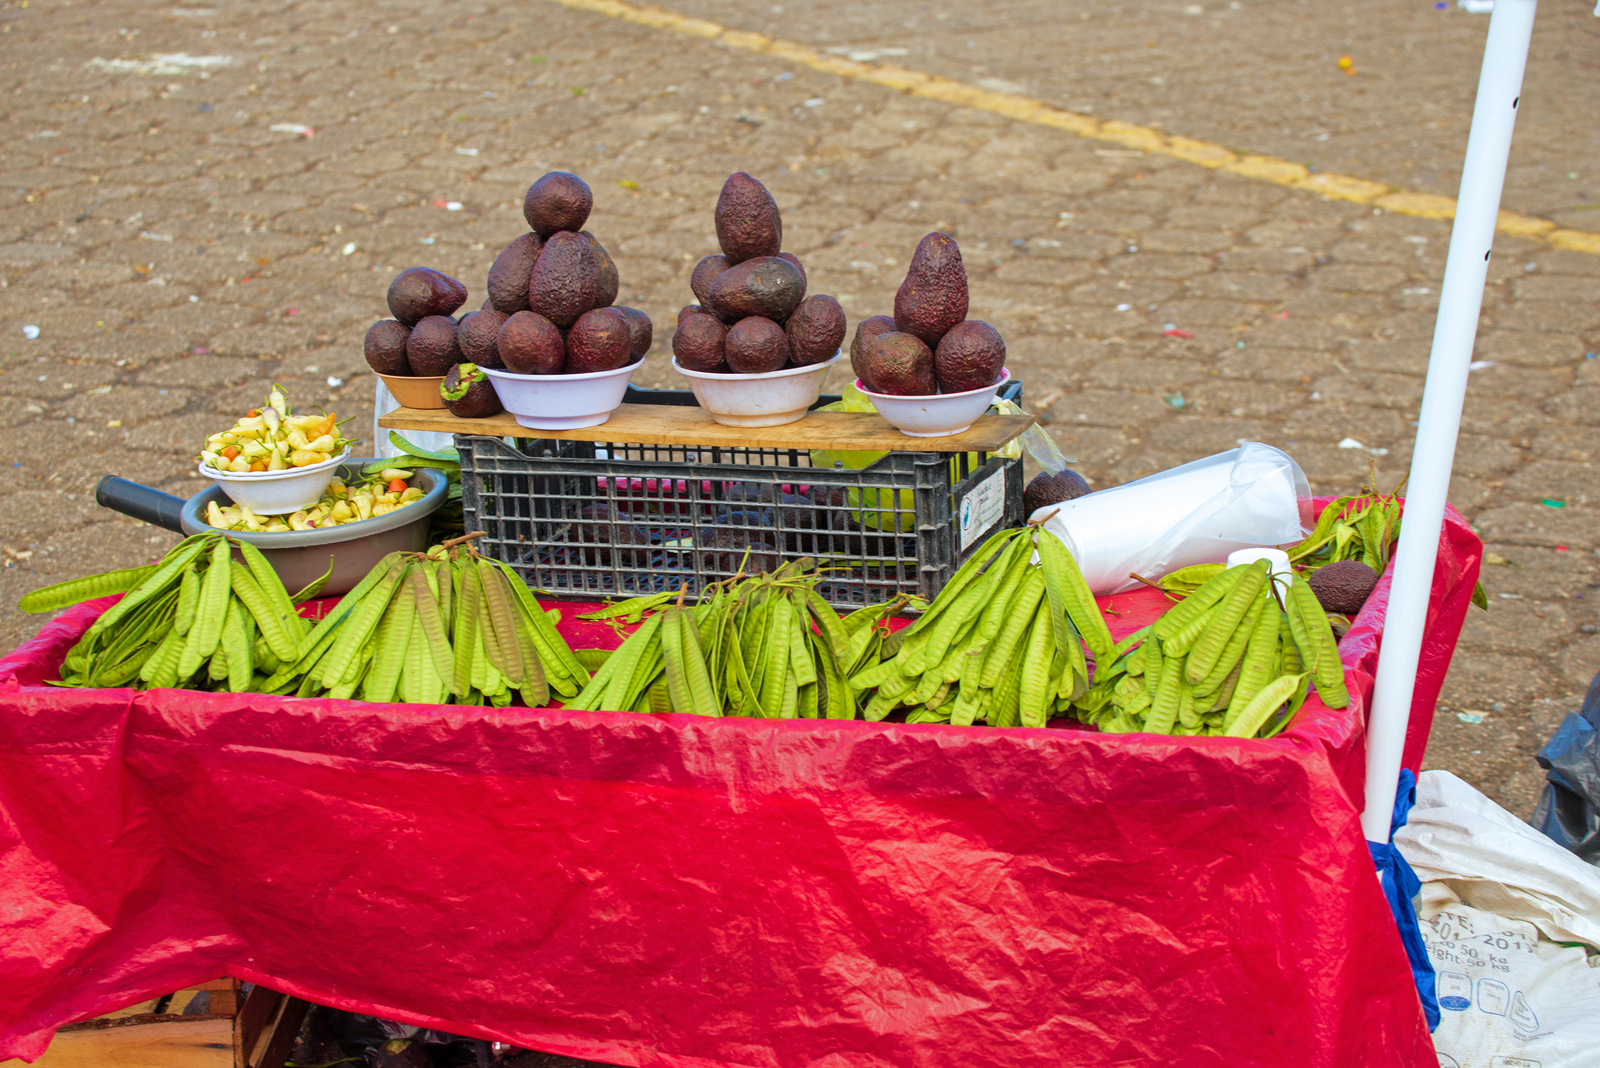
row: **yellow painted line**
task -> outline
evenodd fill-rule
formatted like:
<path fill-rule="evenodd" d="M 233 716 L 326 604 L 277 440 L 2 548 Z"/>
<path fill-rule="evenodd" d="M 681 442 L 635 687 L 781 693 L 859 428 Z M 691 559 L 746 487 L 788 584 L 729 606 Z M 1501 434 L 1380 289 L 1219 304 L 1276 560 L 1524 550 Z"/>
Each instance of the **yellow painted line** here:
<path fill-rule="evenodd" d="M 1339 200 L 1368 204 L 1392 213 L 1432 219 L 1454 218 L 1455 198 L 1407 191 L 1358 177 L 1311 171 L 1300 163 L 1274 157 L 1240 153 L 1217 144 L 1168 134 L 1148 127 L 1074 113 L 1028 97 L 987 90 L 950 79 L 889 64 L 864 63 L 822 53 L 803 45 L 757 33 L 728 29 L 716 23 L 680 15 L 655 7 L 626 3 L 621 0 L 551 0 L 563 6 L 689 36 L 715 41 L 728 47 L 770 56 L 823 72 L 864 81 L 913 96 L 984 111 L 1102 141 Z M 1537 238 L 1556 248 L 1600 255 L 1600 233 L 1561 228 L 1554 221 L 1502 210 L 1496 229 L 1509 236 Z"/>

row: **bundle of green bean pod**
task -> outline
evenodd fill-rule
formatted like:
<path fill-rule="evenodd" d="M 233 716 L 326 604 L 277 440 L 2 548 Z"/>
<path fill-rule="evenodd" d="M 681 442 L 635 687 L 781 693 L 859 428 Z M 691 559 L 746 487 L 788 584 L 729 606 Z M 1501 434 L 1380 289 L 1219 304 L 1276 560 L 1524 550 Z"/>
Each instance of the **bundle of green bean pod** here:
<path fill-rule="evenodd" d="M 1115 644 L 1079 568 L 1059 539 L 1033 525 L 996 534 L 960 568 L 916 622 L 883 643 L 885 659 L 851 675 L 852 688 L 873 693 L 864 706 L 865 719 L 881 720 L 898 708 L 907 708 L 906 721 L 1043 727 L 1053 715 L 1066 712 L 1091 683 L 1084 643 L 1099 661 L 1109 660 Z"/>
<path fill-rule="evenodd" d="M 325 575 L 292 598 L 259 550 L 215 531 L 185 538 L 157 565 L 90 576 L 30 592 L 19 604 L 25 611 L 40 612 L 118 592 L 127 594 L 91 625 L 63 662 L 60 684 L 77 687 L 192 688 L 239 692 L 257 690 L 284 659 L 292 659 L 311 624 L 299 617 L 296 605 L 316 595 L 329 576 Z"/>
<path fill-rule="evenodd" d="M 850 669 L 876 653 L 884 620 L 905 604 L 904 598 L 860 610 L 841 619 L 815 589 L 818 579 L 806 574 L 813 562 L 807 559 L 788 562 L 772 573 L 715 584 L 693 607 L 663 603 L 659 595 L 627 601 L 592 616 L 624 618 L 648 608 L 658 609 L 601 664 L 586 689 L 566 706 L 573 709 L 781 718 L 855 719 L 859 710 L 847 680 Z"/>
<path fill-rule="evenodd" d="M 285 660 L 262 685 L 263 692 L 411 703 L 507 706 L 516 694 L 530 707 L 547 704 L 552 692 L 565 698 L 578 693 L 589 676 L 556 630 L 553 617 L 543 609 L 519 577 L 505 565 L 476 555 L 468 545 L 447 543 L 422 554 L 394 553 L 385 557 L 298 642 L 295 658 Z"/>
<path fill-rule="evenodd" d="M 1313 683 L 1324 704 L 1340 709 L 1350 703 L 1333 631 L 1313 592 L 1300 575 L 1273 577 L 1265 560 L 1218 571 L 1149 627 L 1126 637 L 1091 688 L 1074 701 L 1074 714 L 1104 731 L 1244 737 L 1271 736 L 1283 728 L 1305 700 Z"/>
<path fill-rule="evenodd" d="M 554 621 L 512 570 L 475 554 L 468 546 L 436 546 L 425 554 L 394 553 L 385 557 L 317 623 L 301 617 L 296 606 L 317 594 L 328 575 L 291 597 L 259 549 L 217 532 L 187 538 L 158 565 L 75 580 L 31 593 L 21 603 L 26 610 L 43 611 L 119 591 L 128 594 L 91 626 L 63 663 L 62 685 L 89 687 L 173 687 L 405 702 L 508 705 L 516 694 L 530 707 L 577 694 L 590 677 L 556 630 Z"/>

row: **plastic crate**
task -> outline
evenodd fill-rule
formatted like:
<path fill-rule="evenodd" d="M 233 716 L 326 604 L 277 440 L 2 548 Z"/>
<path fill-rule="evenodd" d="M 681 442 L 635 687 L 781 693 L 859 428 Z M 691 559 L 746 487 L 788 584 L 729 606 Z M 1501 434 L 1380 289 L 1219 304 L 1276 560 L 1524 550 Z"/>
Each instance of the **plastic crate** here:
<path fill-rule="evenodd" d="M 748 448 L 595 442 L 458 436 L 466 528 L 486 532 L 477 549 L 514 567 L 531 586 L 550 595 L 583 599 L 631 596 L 687 588 L 692 599 L 709 583 L 746 571 L 772 570 L 782 559 L 810 556 L 831 572 L 819 589 L 828 602 L 843 608 L 888 600 L 902 592 L 931 598 L 989 532 L 1022 522 L 1022 462 L 982 453 L 890 452 L 861 470 L 837 463 L 813 466 L 813 454 L 803 449 L 762 447 L 754 430 Z M 630 390 L 629 403 L 694 404 L 688 391 Z M 1020 398 L 1020 382 L 1005 395 Z"/>

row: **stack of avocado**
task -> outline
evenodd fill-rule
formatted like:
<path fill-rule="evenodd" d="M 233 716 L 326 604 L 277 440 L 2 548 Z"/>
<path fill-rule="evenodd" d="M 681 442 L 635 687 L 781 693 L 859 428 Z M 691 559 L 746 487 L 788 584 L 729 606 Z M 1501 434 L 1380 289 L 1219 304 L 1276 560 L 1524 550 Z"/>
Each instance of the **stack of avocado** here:
<path fill-rule="evenodd" d="M 698 302 L 682 308 L 672 346 L 679 367 L 695 372 L 757 374 L 824 362 L 836 355 L 848 326 L 838 300 L 828 295 L 806 296 L 807 276 L 799 257 L 781 251 L 782 227 L 779 210 L 769 191 L 752 176 L 740 171 L 728 177 L 715 208 L 715 226 L 722 254 L 704 257 L 693 270 L 689 284 Z"/>
<path fill-rule="evenodd" d="M 453 313 L 467 300 L 467 288 L 460 282 L 430 267 L 412 267 L 403 271 L 392 280 L 387 293 L 387 305 L 394 318 L 381 320 L 368 329 L 364 342 L 364 354 L 369 364 L 380 374 L 404 377 L 435 377 L 445 375 L 462 357 L 458 341 L 458 325 Z"/>
<path fill-rule="evenodd" d="M 440 394 L 454 414 L 481 418 L 502 410 L 482 367 L 524 374 L 570 374 L 614 370 L 643 358 L 652 341 L 652 321 L 639 309 L 612 306 L 620 288 L 617 268 L 604 248 L 584 226 L 594 202 L 591 191 L 581 178 L 567 172 L 550 172 L 527 190 L 523 212 L 533 230 L 513 240 L 496 258 L 487 277 L 488 298 L 481 308 L 457 319 L 454 314 L 468 299 L 464 284 L 432 268 L 414 267 L 401 272 L 392 282 L 386 299 L 393 317 L 371 326 L 363 344 L 367 361 L 380 375 L 446 378 Z"/>
<path fill-rule="evenodd" d="M 532 231 L 516 238 L 497 256 L 487 276 L 489 298 L 483 309 L 462 319 L 463 345 L 484 365 L 522 374 L 576 374 L 613 370 L 643 358 L 652 343 L 652 323 L 639 309 L 613 306 L 620 284 L 617 267 L 593 234 L 582 228 L 593 206 L 592 191 L 580 177 L 566 172 L 551 172 L 538 179 L 526 192 L 523 211 Z"/>
<path fill-rule="evenodd" d="M 856 376 L 869 391 L 884 394 L 912 396 L 965 392 L 992 386 L 999 377 L 1005 361 L 1005 345 L 998 331 L 986 322 L 966 319 L 968 308 L 968 281 L 957 242 L 946 234 L 934 232 L 921 239 L 894 302 L 894 316 L 874 316 L 861 322 L 851 345 L 851 363 Z"/>

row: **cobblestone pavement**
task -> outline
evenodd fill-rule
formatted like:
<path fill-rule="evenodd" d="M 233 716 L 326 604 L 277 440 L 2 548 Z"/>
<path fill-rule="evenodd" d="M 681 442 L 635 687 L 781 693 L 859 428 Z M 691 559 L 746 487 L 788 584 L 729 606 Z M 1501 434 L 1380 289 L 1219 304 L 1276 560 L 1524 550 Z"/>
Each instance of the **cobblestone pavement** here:
<path fill-rule="evenodd" d="M 1288 448 L 1322 493 L 1353 490 L 1374 458 L 1387 485 L 1406 467 L 1449 229 L 1072 137 L 548 3 L 223 4 L 215 8 L 13 1 L 0 12 L 7 150 L 0 171 L 0 441 L 4 441 L 0 647 L 27 637 L 41 622 L 10 610 L 21 593 L 50 580 L 150 559 L 174 538 L 96 507 L 92 486 L 109 472 L 186 495 L 198 488 L 192 460 L 203 435 L 283 382 L 297 400 L 367 417 L 372 391 L 359 343 L 399 268 L 425 263 L 465 280 L 479 301 L 491 257 L 521 230 L 520 194 L 545 169 L 574 169 L 596 190 L 592 228 L 616 257 L 624 302 L 647 309 L 659 326 L 640 384 L 677 385 L 664 357 L 692 263 L 715 247 L 710 211 L 723 177 L 743 168 L 769 183 L 785 212 L 786 248 L 805 257 L 813 292 L 836 293 L 852 320 L 889 311 L 912 247 L 931 228 L 959 239 L 972 277 L 972 312 L 1002 329 L 1031 406 L 1095 485 L 1110 485 L 1255 438 Z M 908 49 L 894 61 L 974 82 L 989 78 L 1074 107 L 1433 192 L 1452 193 L 1485 21 L 1419 4 L 1224 5 L 1124 4 L 1118 20 L 1089 5 L 875 4 L 832 18 L 823 4 L 757 7 L 685 2 L 680 11 L 826 47 Z M 1492 272 L 1451 497 L 1489 541 L 1491 611 L 1471 616 L 1443 698 L 1448 709 L 1485 717 L 1475 726 L 1443 713 L 1430 756 L 1526 815 L 1541 782 L 1530 756 L 1600 665 L 1594 462 L 1600 455 L 1600 307 L 1600 258 L 1502 238 Z M 1537 37 L 1507 206 L 1596 230 L 1596 150 L 1562 129 L 1596 102 L 1594 26 L 1552 2 Z M 1358 59 L 1353 79 L 1331 65 L 1345 51 Z"/>

